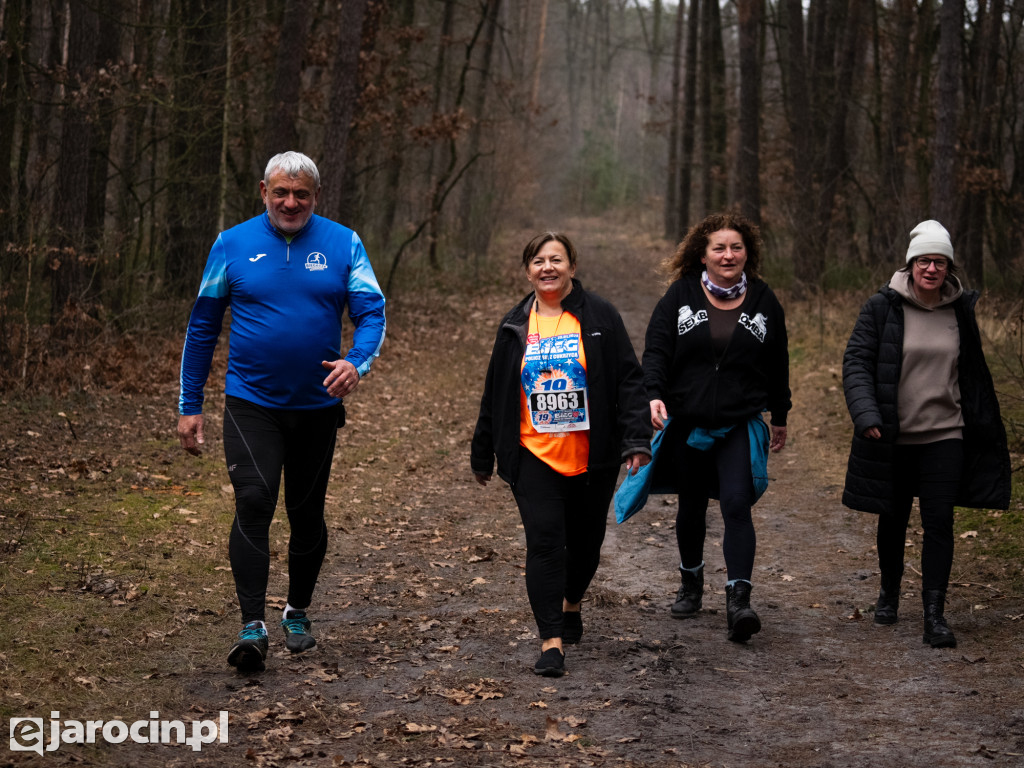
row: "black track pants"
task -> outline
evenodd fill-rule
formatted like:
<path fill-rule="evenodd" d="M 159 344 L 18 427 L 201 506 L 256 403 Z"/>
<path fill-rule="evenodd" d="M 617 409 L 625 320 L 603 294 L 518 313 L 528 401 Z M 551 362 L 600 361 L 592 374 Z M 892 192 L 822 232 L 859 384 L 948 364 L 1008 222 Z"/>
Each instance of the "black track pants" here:
<path fill-rule="evenodd" d="M 922 551 L 922 590 L 947 590 L 954 552 L 954 504 L 963 469 L 963 441 L 956 438 L 922 445 L 896 445 L 894 456 L 894 481 L 893 514 L 879 516 L 876 542 L 881 573 L 899 574 L 903 572 L 906 534 L 914 495 L 919 498 L 924 537 Z"/>
<path fill-rule="evenodd" d="M 717 487 L 724 527 L 723 552 L 729 580 L 739 579 L 750 580 L 756 551 L 756 534 L 752 519 L 754 495 L 747 424 L 738 424 L 706 452 L 686 445 L 684 435 L 672 449 L 673 466 L 678 468 L 677 473 L 679 491 L 676 533 L 681 563 L 685 568 L 697 568 L 703 561 L 703 552 L 706 534 L 706 514 L 710 498 Z"/>
<path fill-rule="evenodd" d="M 571 603 L 580 602 L 598 568 L 601 547 L 604 540 L 608 510 L 618 473 L 617 469 L 590 472 L 570 477 L 561 475 L 524 448 L 520 448 L 520 470 L 513 491 L 523 522 L 527 546 L 526 571 L 527 591 L 541 640 L 561 636 L 563 599 Z"/>
<path fill-rule="evenodd" d="M 236 499 L 236 514 L 229 538 L 229 554 L 243 621 L 264 620 L 270 560 L 269 531 L 278 499 L 283 470 L 285 489 L 285 505 L 290 525 L 288 602 L 292 607 L 304 609 L 309 606 L 327 548 L 327 532 L 324 516 L 325 498 L 342 405 L 316 410 L 288 410 L 268 408 L 228 395 L 224 414 L 224 442 L 226 461 Z"/>

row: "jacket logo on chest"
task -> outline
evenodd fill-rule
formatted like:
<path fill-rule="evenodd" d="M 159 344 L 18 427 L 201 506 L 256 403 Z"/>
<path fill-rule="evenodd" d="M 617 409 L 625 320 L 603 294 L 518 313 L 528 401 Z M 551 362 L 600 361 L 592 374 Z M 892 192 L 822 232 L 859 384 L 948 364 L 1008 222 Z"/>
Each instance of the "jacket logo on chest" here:
<path fill-rule="evenodd" d="M 321 271 L 327 269 L 327 263 L 326 256 L 319 252 L 312 252 L 306 256 L 305 266 L 307 270 L 314 271 Z"/>
<path fill-rule="evenodd" d="M 750 332 L 759 342 L 764 343 L 767 330 L 765 316 L 761 313 L 757 313 L 752 319 L 746 312 L 740 314 L 739 324 Z"/>
<path fill-rule="evenodd" d="M 679 309 L 677 323 L 678 335 L 682 336 L 700 324 L 708 321 L 708 315 L 706 310 L 702 309 L 694 313 L 689 305 L 684 305 Z"/>

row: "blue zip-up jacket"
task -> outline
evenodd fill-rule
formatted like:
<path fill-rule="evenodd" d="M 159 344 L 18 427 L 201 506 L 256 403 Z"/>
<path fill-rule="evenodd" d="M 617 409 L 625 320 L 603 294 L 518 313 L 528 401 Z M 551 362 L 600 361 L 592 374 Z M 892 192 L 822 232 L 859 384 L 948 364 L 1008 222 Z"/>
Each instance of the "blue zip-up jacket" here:
<path fill-rule="evenodd" d="M 385 301 L 360 238 L 353 230 L 314 214 L 304 228 L 288 239 L 275 229 L 266 212 L 221 233 L 211 249 L 197 299 L 190 316 L 181 365 L 179 412 L 184 415 L 202 413 L 203 394 L 226 308 L 232 309 L 225 393 L 266 407 L 302 410 L 324 408 L 336 403 L 322 383 L 327 374 L 320 362 L 341 358 L 342 318 L 346 305 L 354 327 L 351 346 L 345 357 L 363 376 L 379 353 L 385 334 Z"/>

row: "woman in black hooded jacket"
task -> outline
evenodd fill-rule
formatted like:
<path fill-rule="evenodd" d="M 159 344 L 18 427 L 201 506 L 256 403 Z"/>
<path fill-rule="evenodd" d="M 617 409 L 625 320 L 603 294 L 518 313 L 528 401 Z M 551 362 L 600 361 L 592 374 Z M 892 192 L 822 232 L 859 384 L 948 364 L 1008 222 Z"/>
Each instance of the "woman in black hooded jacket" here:
<path fill-rule="evenodd" d="M 727 570 L 726 597 L 728 640 L 744 643 L 761 628 L 760 618 L 750 604 L 756 537 L 751 510 L 758 496 L 754 484 L 766 483 L 767 450 L 778 451 L 785 447 L 787 415 L 791 407 L 788 366 L 788 342 L 783 308 L 770 288 L 758 276 L 761 242 L 758 228 L 740 215 L 712 214 L 691 228 L 668 265 L 675 280 L 652 312 L 643 353 L 644 381 L 649 394 L 652 426 L 666 431 L 655 475 L 671 474 L 670 484 L 678 488 L 676 527 L 681 585 L 670 613 L 676 619 L 694 618 L 702 608 L 706 514 L 710 497 L 718 498 L 725 528 L 722 550 Z M 761 415 L 767 409 L 771 415 L 770 437 Z"/>

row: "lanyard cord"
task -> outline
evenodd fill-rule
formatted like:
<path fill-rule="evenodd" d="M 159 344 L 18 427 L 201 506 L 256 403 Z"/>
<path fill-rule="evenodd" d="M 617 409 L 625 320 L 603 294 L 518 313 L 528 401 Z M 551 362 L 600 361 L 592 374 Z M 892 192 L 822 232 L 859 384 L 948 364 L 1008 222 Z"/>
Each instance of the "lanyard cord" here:
<path fill-rule="evenodd" d="M 552 353 L 550 344 L 548 350 L 546 357 L 544 352 L 543 339 L 541 336 L 540 325 L 539 304 L 535 299 L 535 304 L 530 319 L 536 318 L 537 333 L 538 339 L 538 354 L 540 355 L 542 364 L 541 373 L 551 373 L 550 361 Z M 559 325 L 565 310 L 563 308 L 558 317 L 553 335 L 547 338 L 557 337 Z"/>

